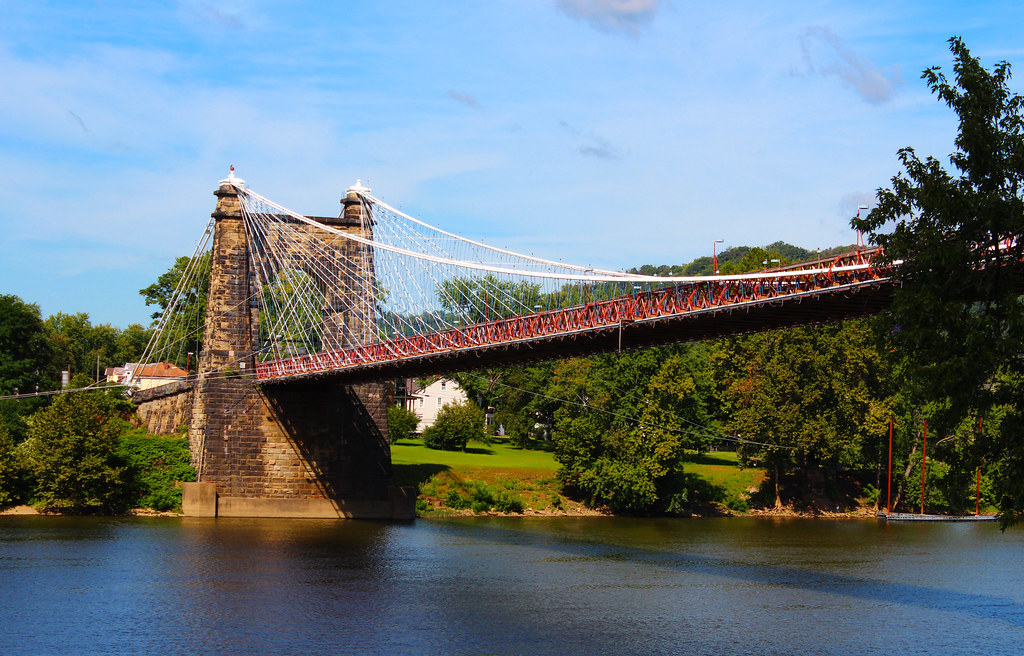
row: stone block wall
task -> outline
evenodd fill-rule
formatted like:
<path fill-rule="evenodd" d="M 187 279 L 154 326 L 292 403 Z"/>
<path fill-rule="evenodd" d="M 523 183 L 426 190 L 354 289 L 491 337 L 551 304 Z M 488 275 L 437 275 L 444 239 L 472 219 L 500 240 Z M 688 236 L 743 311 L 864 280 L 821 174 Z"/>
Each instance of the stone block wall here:
<path fill-rule="evenodd" d="M 146 393 L 152 391 L 139 392 L 133 400 L 136 404 L 137 414 L 148 432 L 163 435 L 171 435 L 190 424 L 192 412 L 192 405 L 194 397 L 191 386 L 181 385 L 168 393 L 160 394 Z"/>
<path fill-rule="evenodd" d="M 297 384 L 257 386 L 251 378 L 209 378 L 201 382 L 196 390 L 203 400 L 202 417 L 196 416 L 200 430 L 194 431 L 193 453 L 199 455 L 196 464 L 200 481 L 215 483 L 221 496 L 240 497 L 320 499 L 387 499 L 392 477 L 388 440 L 386 430 L 387 386 L 380 384 L 356 386 Z"/>

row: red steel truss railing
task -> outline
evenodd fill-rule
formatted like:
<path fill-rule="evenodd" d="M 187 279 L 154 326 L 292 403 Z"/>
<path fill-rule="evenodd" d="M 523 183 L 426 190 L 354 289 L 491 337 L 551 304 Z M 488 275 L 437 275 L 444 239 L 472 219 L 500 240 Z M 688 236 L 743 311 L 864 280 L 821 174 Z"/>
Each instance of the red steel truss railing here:
<path fill-rule="evenodd" d="M 797 296 L 811 292 L 847 288 L 856 284 L 889 279 L 889 271 L 870 263 L 877 250 L 860 250 L 830 259 L 767 270 L 761 277 L 730 279 L 711 279 L 707 282 L 686 282 L 655 290 L 564 308 L 484 322 L 423 335 L 401 337 L 340 350 L 298 356 L 256 364 L 256 379 L 272 379 L 341 370 L 462 349 L 471 349 L 618 326 L 622 324 L 660 319 L 709 309 Z"/>

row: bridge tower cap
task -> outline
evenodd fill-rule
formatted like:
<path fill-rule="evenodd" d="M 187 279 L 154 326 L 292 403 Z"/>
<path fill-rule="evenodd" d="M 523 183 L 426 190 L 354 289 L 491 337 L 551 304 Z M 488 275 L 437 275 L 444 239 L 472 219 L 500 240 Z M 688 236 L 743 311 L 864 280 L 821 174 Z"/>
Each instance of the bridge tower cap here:
<path fill-rule="evenodd" d="M 229 168 L 229 175 L 227 179 L 221 180 L 219 184 L 224 185 L 226 184 L 234 186 L 244 187 L 246 182 L 242 179 L 235 176 L 234 173 L 235 168 L 232 164 Z"/>
<path fill-rule="evenodd" d="M 356 183 L 352 186 L 347 189 L 345 193 L 370 193 L 371 189 L 362 185 L 361 179 L 357 179 Z"/>

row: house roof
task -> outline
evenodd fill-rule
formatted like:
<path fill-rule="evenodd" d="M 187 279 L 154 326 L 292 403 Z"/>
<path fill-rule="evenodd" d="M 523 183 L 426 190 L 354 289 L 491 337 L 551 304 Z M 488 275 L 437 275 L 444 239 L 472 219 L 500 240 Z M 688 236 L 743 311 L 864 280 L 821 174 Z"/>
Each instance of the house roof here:
<path fill-rule="evenodd" d="M 168 362 L 165 361 L 149 365 L 145 365 L 137 368 L 133 371 L 134 378 L 164 378 L 187 377 L 189 372 Z"/>

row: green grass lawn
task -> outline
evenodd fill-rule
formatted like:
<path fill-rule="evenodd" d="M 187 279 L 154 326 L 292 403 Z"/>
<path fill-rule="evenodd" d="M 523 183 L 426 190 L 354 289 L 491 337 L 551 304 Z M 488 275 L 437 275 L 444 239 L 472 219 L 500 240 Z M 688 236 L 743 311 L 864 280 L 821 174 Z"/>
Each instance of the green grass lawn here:
<path fill-rule="evenodd" d="M 399 467 L 431 465 L 438 467 L 455 468 L 478 468 L 527 469 L 553 473 L 557 470 L 557 464 L 551 452 L 542 450 L 531 450 L 518 448 L 506 443 L 493 443 L 489 445 L 478 443 L 471 443 L 465 452 L 436 450 L 425 447 L 421 440 L 401 440 L 391 446 L 392 463 L 396 466 L 396 476 Z"/>
<path fill-rule="evenodd" d="M 451 503 L 460 497 L 468 503 L 475 499 L 494 497 L 519 499 L 525 509 L 541 512 L 572 513 L 583 512 L 583 505 L 563 497 L 556 474 L 558 466 L 551 451 L 517 448 L 507 443 L 497 442 L 491 444 L 471 443 L 465 452 L 427 449 L 419 440 L 402 440 L 390 446 L 396 484 L 416 486 L 419 492 L 418 510 L 422 516 L 439 516 L 453 513 Z M 735 452 L 715 452 L 704 454 L 692 454 L 684 469 L 723 487 L 727 497 L 743 498 L 764 479 L 764 470 L 756 468 L 739 468 Z"/>

